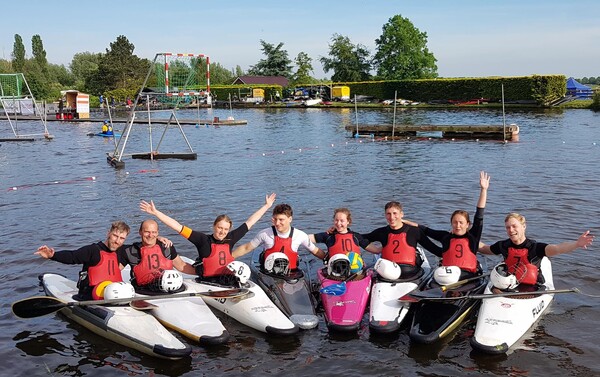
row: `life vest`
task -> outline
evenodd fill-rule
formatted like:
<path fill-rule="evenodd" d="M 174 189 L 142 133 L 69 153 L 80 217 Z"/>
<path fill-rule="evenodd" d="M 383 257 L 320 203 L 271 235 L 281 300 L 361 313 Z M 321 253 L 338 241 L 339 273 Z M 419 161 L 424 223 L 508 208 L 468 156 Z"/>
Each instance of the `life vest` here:
<path fill-rule="evenodd" d="M 338 233 L 333 234 L 335 241 L 333 245 L 328 248 L 328 252 L 329 258 L 337 254 L 342 254 L 346 255 L 347 253 L 352 252 L 360 253 L 360 248 L 357 244 L 353 233 L 349 232 L 344 234 Z"/>
<path fill-rule="evenodd" d="M 88 267 L 88 276 L 89 286 L 94 286 L 99 284 L 104 281 L 119 282 L 123 281 L 119 267 L 119 264 L 116 252 L 100 250 L 100 262 L 94 266 Z"/>
<path fill-rule="evenodd" d="M 464 270 L 471 272 L 476 272 L 478 263 L 476 256 L 471 250 L 469 244 L 469 239 L 466 237 L 462 237 L 458 238 L 451 238 L 448 250 L 444 251 L 442 255 L 442 266 L 457 266 Z"/>
<path fill-rule="evenodd" d="M 297 268 L 297 263 L 298 257 L 297 252 L 293 251 L 292 246 L 293 227 L 291 228 L 289 236 L 286 238 L 282 238 L 278 236 L 275 227 L 271 227 L 274 235 L 274 244 L 271 248 L 264 250 L 264 256 L 265 260 L 271 254 L 277 252 L 282 252 L 288 257 L 289 261 L 289 269 L 292 270 Z"/>
<path fill-rule="evenodd" d="M 136 283 L 139 285 L 146 285 L 153 282 L 159 275 L 162 271 L 173 269 L 173 262 L 164 256 L 160 245 L 156 244 L 152 246 L 142 246 L 140 249 L 140 262 L 133 267 Z"/>
<path fill-rule="evenodd" d="M 223 244 L 211 243 L 211 252 L 209 256 L 203 259 L 203 276 L 206 277 L 218 276 L 220 275 L 231 274 L 231 272 L 227 269 L 227 265 L 234 260 L 233 256 L 231 255 L 230 248 L 230 244 Z"/>
<path fill-rule="evenodd" d="M 381 257 L 387 260 L 389 260 L 398 264 L 402 264 L 414 266 L 416 265 L 416 248 L 408 244 L 406 239 L 407 235 L 404 231 L 401 233 L 388 233 L 388 242 L 382 249 Z"/>
<path fill-rule="evenodd" d="M 508 247 L 508 254 L 505 261 L 509 272 L 516 275 L 521 284 L 526 284 L 533 285 L 537 283 L 538 279 L 539 271 L 538 267 L 530 263 L 528 256 L 529 250 L 526 248 L 518 248 Z M 526 273 L 521 277 L 519 271 L 519 265 L 526 267 Z"/>

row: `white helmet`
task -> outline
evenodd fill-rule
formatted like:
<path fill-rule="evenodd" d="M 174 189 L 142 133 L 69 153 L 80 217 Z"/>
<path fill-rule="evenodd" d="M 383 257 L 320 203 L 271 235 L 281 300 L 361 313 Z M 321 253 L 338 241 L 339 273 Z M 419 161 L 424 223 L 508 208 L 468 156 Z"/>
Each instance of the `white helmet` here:
<path fill-rule="evenodd" d="M 249 266 L 245 263 L 240 261 L 232 261 L 226 266 L 238 279 L 241 284 L 245 284 L 249 279 L 251 275 L 251 271 Z"/>
<path fill-rule="evenodd" d="M 501 289 L 513 289 L 517 287 L 520 283 L 518 279 L 515 275 L 508 272 L 508 266 L 504 262 L 495 266 L 490 275 L 490 280 L 494 287 Z"/>
<path fill-rule="evenodd" d="M 160 278 L 160 290 L 167 293 L 176 291 L 182 287 L 183 283 L 183 276 L 179 271 L 175 270 L 164 270 Z"/>
<path fill-rule="evenodd" d="M 327 270 L 329 275 L 337 277 L 345 277 L 349 276 L 350 270 L 350 262 L 348 256 L 341 254 L 336 254 L 329 259 L 328 264 Z"/>
<path fill-rule="evenodd" d="M 289 268 L 289 259 L 285 253 L 279 252 L 275 252 L 266 257 L 264 264 L 264 269 L 268 272 L 280 275 L 287 275 Z"/>
<path fill-rule="evenodd" d="M 435 270 L 433 275 L 434 279 L 438 284 L 443 285 L 447 285 L 455 283 L 460 280 L 461 273 L 461 269 L 457 266 L 440 266 Z"/>
<path fill-rule="evenodd" d="M 115 282 L 106 286 L 104 293 L 104 299 L 108 300 L 128 298 L 132 298 L 135 297 L 135 290 L 132 284 L 125 282 Z"/>
<path fill-rule="evenodd" d="M 396 263 L 386 259 L 379 258 L 375 264 L 374 267 L 375 270 L 382 278 L 390 280 L 396 280 L 400 278 L 401 274 L 401 270 L 400 266 Z"/>

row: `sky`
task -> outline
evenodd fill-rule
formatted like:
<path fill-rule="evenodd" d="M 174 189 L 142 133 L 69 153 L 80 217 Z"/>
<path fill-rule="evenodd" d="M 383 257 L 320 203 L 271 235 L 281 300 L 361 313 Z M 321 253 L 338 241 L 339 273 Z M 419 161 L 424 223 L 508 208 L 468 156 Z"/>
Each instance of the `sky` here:
<path fill-rule="evenodd" d="M 122 34 L 135 46 L 134 55 L 152 60 L 160 52 L 203 54 L 230 70 L 239 65 L 245 72 L 264 57 L 261 48 L 260 40 L 275 45 L 282 43 L 292 62 L 299 52 L 306 52 L 313 60 L 313 77 L 330 78 L 333 72 L 324 72 L 319 59 L 328 56 L 330 43 L 334 34 L 348 37 L 353 44 L 363 44 L 373 55 L 376 50 L 375 40 L 381 35 L 383 26 L 396 14 L 409 19 L 418 30 L 427 34 L 427 46 L 437 59 L 438 76 L 445 77 L 521 76 L 535 74 L 561 74 L 578 78 L 600 76 L 600 0 L 559 1 L 551 0 L 454 1 L 442 0 L 419 1 L 385 0 L 317 0 L 291 1 L 279 0 L 231 1 L 131 0 L 118 2 L 113 0 L 97 1 L 29 0 L 26 4 L 15 1 L 3 2 L 0 9 L 3 16 L 0 25 L 0 58 L 11 60 L 15 33 L 21 36 L 25 45 L 27 56 L 31 57 L 31 37 L 40 34 L 49 63 L 69 65 L 73 56 L 81 52 L 104 52 Z"/>

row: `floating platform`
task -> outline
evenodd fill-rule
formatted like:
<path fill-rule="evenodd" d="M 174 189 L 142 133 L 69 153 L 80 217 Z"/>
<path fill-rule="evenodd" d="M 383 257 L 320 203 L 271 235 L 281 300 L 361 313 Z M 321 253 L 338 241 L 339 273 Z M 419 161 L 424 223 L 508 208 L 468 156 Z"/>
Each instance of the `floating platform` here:
<path fill-rule="evenodd" d="M 179 123 L 182 125 L 202 125 L 225 126 L 247 125 L 248 121 L 241 119 L 222 119 L 179 119 Z M 50 117 L 45 121 L 50 122 L 62 122 L 66 123 L 95 122 L 102 123 L 106 118 L 98 119 L 93 118 L 81 119 L 55 119 Z M 151 118 L 151 124 L 160 124 L 164 125 L 169 123 L 169 119 L 165 118 Z M 118 118 L 112 117 L 112 123 L 128 123 L 128 118 Z M 132 122 L 135 124 L 148 124 L 148 118 L 137 118 Z M 34 116 L 19 116 L 19 120 L 39 120 L 39 118 Z M 7 118 L 0 115 L 0 120 Z M 175 123 L 171 119 L 171 124 Z"/>
<path fill-rule="evenodd" d="M 344 127 L 346 130 L 351 132 L 355 138 L 358 131 L 358 136 L 371 135 L 374 137 L 385 137 L 391 140 L 392 132 L 394 135 L 394 139 L 404 139 L 407 137 L 415 137 L 422 133 L 427 133 L 440 132 L 442 138 L 466 139 L 485 139 L 514 141 L 518 141 L 519 127 L 515 124 L 510 124 L 505 127 L 502 125 L 396 125 L 396 126 L 384 124 L 378 125 L 364 125 L 359 124 L 358 127 L 356 125 Z"/>
<path fill-rule="evenodd" d="M 161 153 L 153 152 L 151 153 L 135 153 L 130 156 L 134 159 L 174 159 L 193 160 L 197 160 L 197 153 Z"/>
<path fill-rule="evenodd" d="M 38 137 L 27 136 L 19 137 L 4 138 L 0 138 L 0 142 L 32 142 L 38 140 L 50 140 L 55 139 L 53 135 L 48 134 L 46 135 L 42 135 Z"/>

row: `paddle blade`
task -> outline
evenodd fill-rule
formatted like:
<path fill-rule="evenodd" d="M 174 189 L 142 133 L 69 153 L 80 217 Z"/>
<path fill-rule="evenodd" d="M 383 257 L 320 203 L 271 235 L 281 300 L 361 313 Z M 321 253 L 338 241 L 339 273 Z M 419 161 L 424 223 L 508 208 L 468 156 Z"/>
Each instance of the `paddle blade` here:
<path fill-rule="evenodd" d="M 203 296 L 213 298 L 234 298 L 244 296 L 250 292 L 249 289 L 243 288 L 239 289 L 233 289 L 216 291 L 200 292 L 197 293 L 198 296 Z"/>
<path fill-rule="evenodd" d="M 66 303 L 53 297 L 45 296 L 40 296 L 38 297 L 32 297 L 18 301 L 12 304 L 12 312 L 18 317 L 27 319 L 47 315 L 55 312 L 67 306 Z"/>
<path fill-rule="evenodd" d="M 346 293 L 346 283 L 344 280 L 344 282 L 327 286 L 320 289 L 320 293 L 329 295 L 338 296 L 342 295 Z"/>
<path fill-rule="evenodd" d="M 409 294 L 402 296 L 398 299 L 398 300 L 403 303 L 416 303 L 420 301 L 420 299 Z"/>
<path fill-rule="evenodd" d="M 143 300 L 137 300 L 135 301 L 131 301 L 130 303 L 130 307 L 134 308 L 133 309 L 142 311 L 155 309 L 159 307 L 147 301 Z"/>

